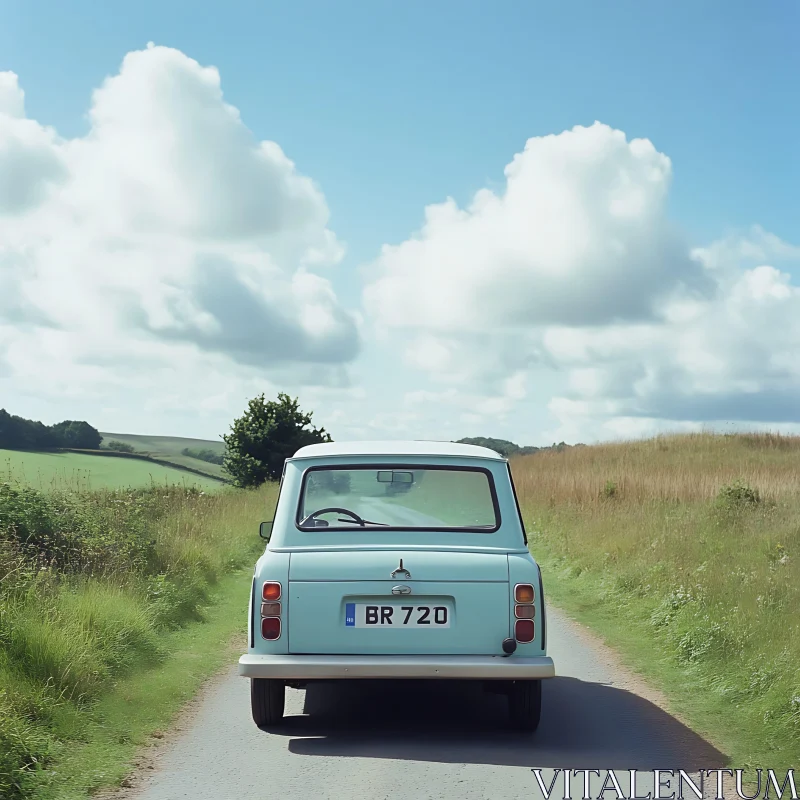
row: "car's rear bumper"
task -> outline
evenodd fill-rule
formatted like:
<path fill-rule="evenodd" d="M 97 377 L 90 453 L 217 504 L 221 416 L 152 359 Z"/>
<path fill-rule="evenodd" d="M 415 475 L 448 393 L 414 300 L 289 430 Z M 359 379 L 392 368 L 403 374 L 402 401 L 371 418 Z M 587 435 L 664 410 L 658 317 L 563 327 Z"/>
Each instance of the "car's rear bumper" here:
<path fill-rule="evenodd" d="M 245 654 L 239 660 L 239 675 L 251 678 L 267 678 L 293 680 L 368 679 L 461 679 L 514 680 L 551 678 L 555 676 L 554 662 L 551 657 L 457 656 L 396 656 L 378 655 L 366 656 L 344 655 L 265 655 Z"/>

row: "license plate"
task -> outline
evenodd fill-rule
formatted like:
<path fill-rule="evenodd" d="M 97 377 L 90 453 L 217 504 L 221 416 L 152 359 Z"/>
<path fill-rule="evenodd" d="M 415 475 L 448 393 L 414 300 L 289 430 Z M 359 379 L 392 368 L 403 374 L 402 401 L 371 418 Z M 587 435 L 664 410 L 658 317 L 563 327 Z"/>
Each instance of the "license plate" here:
<path fill-rule="evenodd" d="M 358 603 L 346 603 L 345 623 L 346 627 L 373 628 L 381 627 L 388 628 L 450 628 L 450 609 L 444 605 L 420 605 L 409 603 L 366 604 Z"/>

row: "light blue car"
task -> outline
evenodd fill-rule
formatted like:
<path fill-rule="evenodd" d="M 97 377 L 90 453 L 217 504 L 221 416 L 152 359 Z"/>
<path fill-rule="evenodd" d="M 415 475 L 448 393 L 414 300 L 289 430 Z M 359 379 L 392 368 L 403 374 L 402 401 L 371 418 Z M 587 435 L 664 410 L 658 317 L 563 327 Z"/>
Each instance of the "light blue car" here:
<path fill-rule="evenodd" d="M 468 679 L 491 682 L 490 688 L 508 694 L 511 724 L 520 729 L 536 730 L 541 715 L 541 680 L 555 676 L 554 663 L 546 654 L 546 621 L 540 569 L 529 552 L 507 459 L 488 449 L 470 445 L 439 442 L 355 442 L 305 446 L 285 463 L 274 521 L 261 525 L 261 535 L 269 541 L 255 568 L 248 617 L 249 648 L 239 661 L 239 674 L 251 680 L 252 717 L 259 727 L 274 726 L 284 717 L 285 686 L 303 688 L 311 681 L 374 679 Z"/>

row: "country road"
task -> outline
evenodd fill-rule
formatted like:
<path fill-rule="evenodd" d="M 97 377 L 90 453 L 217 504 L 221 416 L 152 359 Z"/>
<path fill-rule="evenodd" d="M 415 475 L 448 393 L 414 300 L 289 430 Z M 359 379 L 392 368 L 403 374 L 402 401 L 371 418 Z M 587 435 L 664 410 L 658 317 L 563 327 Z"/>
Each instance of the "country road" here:
<path fill-rule="evenodd" d="M 314 686 L 307 691 L 287 690 L 287 718 L 282 730 L 268 733 L 257 730 L 250 718 L 248 681 L 237 676 L 234 665 L 211 684 L 181 722 L 182 730 L 158 748 L 159 752 L 132 780 L 132 787 L 113 796 L 127 800 L 249 800 L 275 798 L 282 800 L 358 799 L 487 798 L 542 798 L 530 768 L 541 766 L 546 784 L 553 778 L 553 768 L 606 770 L 711 769 L 725 766 L 725 756 L 660 708 L 661 699 L 619 665 L 612 651 L 557 610 L 548 609 L 548 650 L 555 660 L 558 677 L 545 683 L 542 723 L 533 737 L 506 730 L 506 698 L 482 692 L 478 686 L 440 682 L 383 685 L 340 682 Z M 582 798 L 583 776 L 573 777 L 571 797 Z M 653 789 L 651 772 L 643 774 L 640 795 Z M 564 796 L 560 776 L 552 798 Z M 599 786 L 592 775 L 592 796 L 597 798 Z"/>

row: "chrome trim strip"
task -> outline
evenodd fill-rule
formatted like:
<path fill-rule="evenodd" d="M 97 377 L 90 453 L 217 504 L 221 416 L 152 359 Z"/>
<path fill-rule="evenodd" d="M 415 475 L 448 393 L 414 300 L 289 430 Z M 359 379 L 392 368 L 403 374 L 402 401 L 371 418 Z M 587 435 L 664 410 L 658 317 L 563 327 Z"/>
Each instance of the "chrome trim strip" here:
<path fill-rule="evenodd" d="M 551 657 L 465 656 L 399 656 L 313 655 L 245 654 L 239 659 L 238 674 L 243 677 L 294 680 L 367 679 L 393 678 L 398 679 L 470 679 L 505 680 L 542 679 L 555 677 L 555 667 Z"/>

